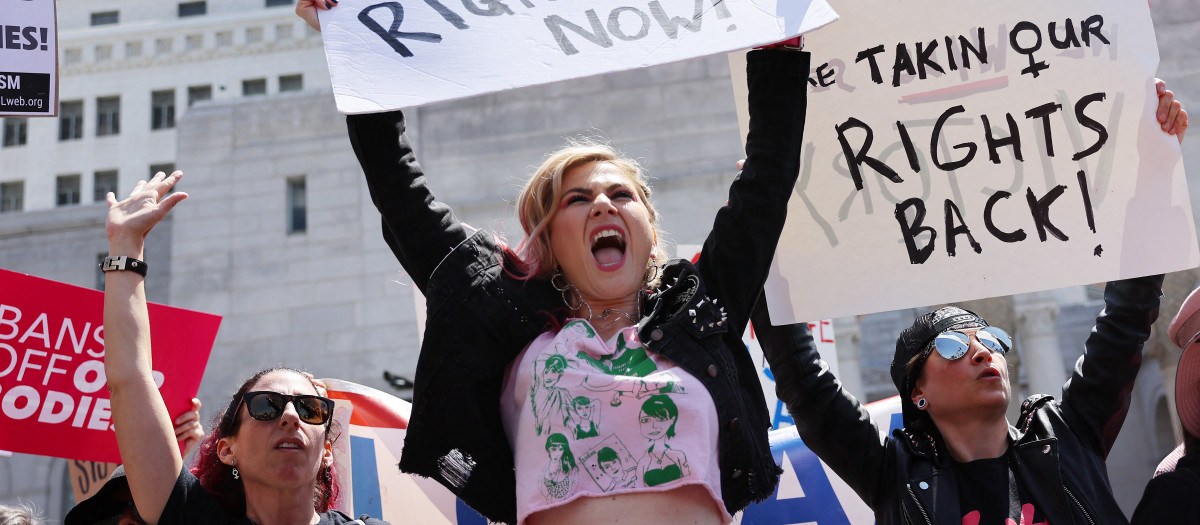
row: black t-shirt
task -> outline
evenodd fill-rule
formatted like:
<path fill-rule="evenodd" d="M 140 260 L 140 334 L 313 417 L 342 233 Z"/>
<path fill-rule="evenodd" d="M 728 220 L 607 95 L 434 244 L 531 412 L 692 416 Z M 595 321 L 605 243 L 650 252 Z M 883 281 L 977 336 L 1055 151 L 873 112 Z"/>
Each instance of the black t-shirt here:
<path fill-rule="evenodd" d="M 159 520 L 160 525 L 188 524 L 205 525 L 254 525 L 246 516 L 230 516 L 201 485 L 198 479 L 185 468 L 178 477 L 172 492 Z M 390 525 L 386 522 L 365 516 L 355 520 L 335 509 L 320 514 L 318 525 Z"/>
<path fill-rule="evenodd" d="M 1046 519 L 1035 506 L 1028 492 L 1016 478 L 1011 466 L 1010 451 L 997 458 L 983 459 L 965 463 L 954 462 L 953 467 L 957 481 L 963 525 L 1043 525 Z"/>

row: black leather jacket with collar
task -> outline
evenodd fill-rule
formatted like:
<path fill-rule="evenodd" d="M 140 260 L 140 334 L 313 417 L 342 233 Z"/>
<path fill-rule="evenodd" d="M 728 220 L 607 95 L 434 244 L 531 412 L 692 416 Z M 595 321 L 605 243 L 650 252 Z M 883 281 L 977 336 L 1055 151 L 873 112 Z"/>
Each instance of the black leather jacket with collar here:
<path fill-rule="evenodd" d="M 505 263 L 505 252 L 492 235 L 463 226 L 447 205 L 436 202 L 414 157 L 400 112 L 348 116 L 347 121 L 352 145 L 366 176 L 372 199 L 382 215 L 384 237 L 427 302 L 427 326 L 416 370 L 413 408 L 400 467 L 404 471 L 436 479 L 490 520 L 513 523 L 516 517 L 513 455 L 501 422 L 499 398 L 506 368 L 529 342 L 555 324 L 550 319 L 563 307 L 561 298 L 546 281 L 515 279 Z M 639 332 L 644 345 L 681 366 L 703 382 L 712 396 L 721 426 L 718 435 L 723 503 L 731 513 L 772 494 L 780 472 L 771 455 L 767 435 L 770 424 L 756 369 L 740 338 L 761 289 L 786 215 L 788 197 L 798 175 L 806 103 L 807 53 L 791 51 L 754 51 L 748 58 L 751 118 L 745 167 L 731 185 L 728 205 L 720 210 L 697 265 L 674 259 L 663 268 L 665 288 L 645 298 Z"/>
<path fill-rule="evenodd" d="M 1124 524 L 1128 521 L 1113 497 L 1104 462 L 1128 412 L 1131 388 L 1142 360 L 1141 349 L 1158 314 L 1162 275 L 1111 282 L 1105 288 L 1105 306 L 1085 344 L 1085 351 L 1063 389 L 1062 400 L 1039 394 L 1023 401 L 1019 420 L 1009 430 L 1013 470 L 1050 524 Z M 779 398 L 785 402 L 806 445 L 847 482 L 873 510 L 878 524 L 962 524 L 957 483 L 945 446 L 937 437 L 899 429 L 882 441 L 867 412 L 830 372 L 818 353 L 806 324 L 770 326 L 764 300 L 753 314 L 754 327 L 775 378 Z"/>

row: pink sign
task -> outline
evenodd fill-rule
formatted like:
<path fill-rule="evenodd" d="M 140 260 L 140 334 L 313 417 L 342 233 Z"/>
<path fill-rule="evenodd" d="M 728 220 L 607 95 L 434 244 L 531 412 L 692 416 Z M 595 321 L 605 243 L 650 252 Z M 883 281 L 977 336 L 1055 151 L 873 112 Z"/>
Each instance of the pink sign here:
<path fill-rule="evenodd" d="M 104 365 L 103 292 L 16 273 L 0 269 L 0 429 L 0 450 L 92 461 L 121 462 L 112 422 Z M 218 316 L 150 303 L 154 379 L 173 418 L 189 409 L 200 383 L 221 320 Z"/>

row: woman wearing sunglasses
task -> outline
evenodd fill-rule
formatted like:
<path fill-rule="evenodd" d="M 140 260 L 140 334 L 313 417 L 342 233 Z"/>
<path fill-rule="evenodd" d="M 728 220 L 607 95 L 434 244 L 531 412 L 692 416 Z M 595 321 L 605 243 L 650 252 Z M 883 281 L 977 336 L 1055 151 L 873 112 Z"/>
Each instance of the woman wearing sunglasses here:
<path fill-rule="evenodd" d="M 1127 523 L 1108 486 L 1105 459 L 1128 410 L 1128 394 L 1141 360 L 1140 350 L 1157 315 L 1162 275 L 1109 283 L 1105 291 L 1105 306 L 1060 399 L 1038 394 L 1023 401 L 1018 421 L 1010 423 L 1006 417 L 1012 391 L 1006 359 L 1014 344 L 1008 334 L 970 311 L 951 306 L 920 316 L 898 337 L 891 372 L 903 406 L 903 427 L 882 440 L 867 411 L 832 375 L 819 356 L 807 325 L 770 326 L 764 301 L 751 319 L 775 378 L 778 397 L 785 402 L 806 445 L 847 482 L 873 510 L 878 524 L 1082 523 Z"/>
<path fill-rule="evenodd" d="M 751 319 L 777 383 L 777 396 L 785 402 L 806 445 L 847 482 L 873 510 L 878 524 L 916 523 L 977 525 L 981 523 L 1062 524 L 1128 523 L 1109 488 L 1105 461 L 1129 408 L 1129 393 L 1141 362 L 1141 349 L 1157 316 L 1162 275 L 1111 282 L 1105 288 L 1105 306 L 1085 344 L 1085 351 L 1059 398 L 1036 394 L 1023 402 L 1017 422 L 1005 418 L 1012 394 L 1006 357 L 1014 345 L 1008 334 L 972 312 L 951 305 L 919 317 L 898 337 L 890 372 L 903 404 L 903 427 L 882 440 L 863 406 L 839 384 L 820 359 L 807 325 L 771 326 L 764 300 L 760 302 Z M 1188 116 L 1160 82 L 1158 119 L 1163 130 L 1182 138 Z"/>
<path fill-rule="evenodd" d="M 181 192 L 167 194 L 183 174 L 176 172 L 169 176 L 159 173 L 148 181 L 139 181 L 128 198 L 119 202 L 109 192 L 106 230 L 110 244 L 110 260 L 106 260 L 104 317 L 106 348 L 105 367 L 111 398 L 111 411 L 129 487 L 138 514 L 145 524 L 167 523 L 285 525 L 360 523 L 329 507 L 335 502 L 331 420 L 333 403 L 322 395 L 310 376 L 291 369 L 271 369 L 257 373 L 236 391 L 219 423 L 201 444 L 193 470 L 185 470 L 177 448 L 174 427 L 152 377 L 149 321 L 144 288 L 145 263 L 141 262 L 146 235 L 173 207 L 188 196 Z M 384 523 L 367 518 L 367 524 Z"/>

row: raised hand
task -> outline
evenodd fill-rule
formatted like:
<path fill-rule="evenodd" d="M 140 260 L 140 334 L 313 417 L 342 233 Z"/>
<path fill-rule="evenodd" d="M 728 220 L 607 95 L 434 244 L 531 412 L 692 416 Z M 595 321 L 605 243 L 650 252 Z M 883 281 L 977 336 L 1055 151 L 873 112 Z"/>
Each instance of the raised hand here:
<path fill-rule="evenodd" d="M 109 208 L 106 221 L 106 232 L 111 245 L 136 246 L 140 251 L 141 245 L 149 231 L 177 204 L 187 198 L 187 193 L 178 192 L 168 195 L 169 190 L 182 178 L 182 172 L 176 171 L 169 176 L 160 172 L 148 181 L 139 181 L 128 197 L 118 202 L 113 192 L 109 192 L 106 196 Z"/>

